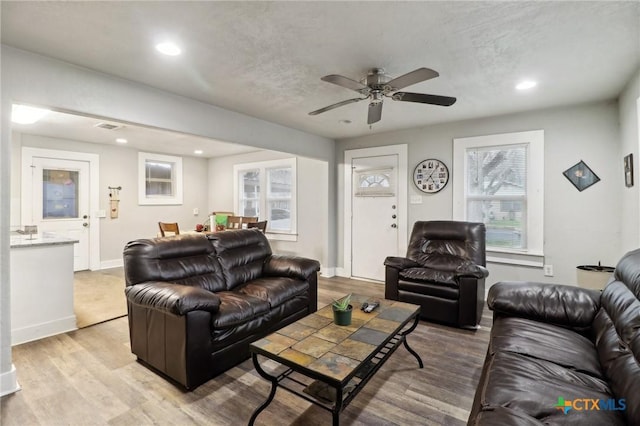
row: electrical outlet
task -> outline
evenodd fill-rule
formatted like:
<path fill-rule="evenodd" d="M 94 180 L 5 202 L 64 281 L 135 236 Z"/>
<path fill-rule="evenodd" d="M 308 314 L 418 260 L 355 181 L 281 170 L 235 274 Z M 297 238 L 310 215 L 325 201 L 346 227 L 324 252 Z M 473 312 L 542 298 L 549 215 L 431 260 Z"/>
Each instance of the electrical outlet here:
<path fill-rule="evenodd" d="M 422 196 L 420 195 L 411 195 L 410 200 L 410 204 L 422 204 L 423 200 Z"/>
<path fill-rule="evenodd" d="M 197 216 L 199 214 L 199 210 L 198 208 L 194 208 L 193 211 L 193 215 Z"/>
<path fill-rule="evenodd" d="M 551 265 L 545 264 L 543 268 L 544 272 L 544 276 L 551 277 L 554 275 L 553 270 L 553 265 Z"/>

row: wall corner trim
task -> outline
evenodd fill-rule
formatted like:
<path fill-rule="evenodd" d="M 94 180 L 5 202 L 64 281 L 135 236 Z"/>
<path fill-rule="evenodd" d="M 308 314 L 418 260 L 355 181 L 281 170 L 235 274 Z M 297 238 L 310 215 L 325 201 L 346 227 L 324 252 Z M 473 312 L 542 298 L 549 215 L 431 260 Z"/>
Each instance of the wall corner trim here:
<path fill-rule="evenodd" d="M 17 381 L 17 377 L 15 365 L 11 363 L 11 370 L 0 374 L 0 397 L 14 393 L 22 389 L 21 388 Z"/>

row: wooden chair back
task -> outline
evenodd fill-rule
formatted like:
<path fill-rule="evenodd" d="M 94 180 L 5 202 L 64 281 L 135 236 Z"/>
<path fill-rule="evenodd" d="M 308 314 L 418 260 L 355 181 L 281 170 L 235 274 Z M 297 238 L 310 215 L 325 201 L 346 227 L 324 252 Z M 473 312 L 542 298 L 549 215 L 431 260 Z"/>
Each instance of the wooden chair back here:
<path fill-rule="evenodd" d="M 266 233 L 267 221 L 265 220 L 263 221 L 261 221 L 251 222 L 247 224 L 247 228 L 259 228 L 262 233 Z"/>
<path fill-rule="evenodd" d="M 178 223 L 168 223 L 158 222 L 159 227 L 160 231 L 162 237 L 166 237 L 165 232 L 171 232 L 175 235 L 179 235 L 180 234 L 179 230 Z"/>
<path fill-rule="evenodd" d="M 228 216 L 227 219 L 227 229 L 241 229 L 242 227 L 242 217 L 240 216 Z"/>

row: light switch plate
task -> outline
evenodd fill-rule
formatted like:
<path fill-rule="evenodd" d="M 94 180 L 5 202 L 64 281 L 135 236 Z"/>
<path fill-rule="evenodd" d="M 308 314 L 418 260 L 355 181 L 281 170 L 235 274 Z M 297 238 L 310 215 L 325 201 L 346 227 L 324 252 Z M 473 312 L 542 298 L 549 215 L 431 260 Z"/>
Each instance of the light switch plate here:
<path fill-rule="evenodd" d="M 197 216 L 199 214 L 199 210 L 198 208 L 194 208 L 193 211 L 193 215 Z"/>
<path fill-rule="evenodd" d="M 411 195 L 410 200 L 410 204 L 422 204 L 423 200 L 423 197 L 420 195 Z"/>
<path fill-rule="evenodd" d="M 96 211 L 96 217 L 99 218 L 106 218 L 106 210 L 100 210 Z"/>

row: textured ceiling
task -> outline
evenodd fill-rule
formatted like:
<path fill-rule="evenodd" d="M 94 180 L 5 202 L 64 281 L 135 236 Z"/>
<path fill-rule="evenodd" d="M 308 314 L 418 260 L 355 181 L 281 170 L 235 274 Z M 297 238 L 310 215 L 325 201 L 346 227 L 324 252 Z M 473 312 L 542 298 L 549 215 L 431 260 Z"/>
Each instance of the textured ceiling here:
<path fill-rule="evenodd" d="M 640 3 L 632 2 L 274 2 L 1 2 L 1 43 L 36 52 L 280 124 L 331 138 L 340 138 L 456 120 L 615 98 L 640 65 Z M 449 108 L 386 100 L 381 121 L 370 128 L 366 123 L 367 101 L 353 104 L 311 117 L 308 112 L 355 96 L 353 92 L 319 80 L 326 74 L 339 74 L 358 80 L 372 67 L 383 67 L 392 78 L 423 66 L 439 71 L 440 77 L 406 88 L 410 91 L 458 97 L 458 102 Z M 167 37 L 181 44 L 184 53 L 178 57 L 162 57 L 152 47 Z M 539 86 L 527 94 L 514 91 L 514 85 L 523 78 L 538 79 Z"/>

